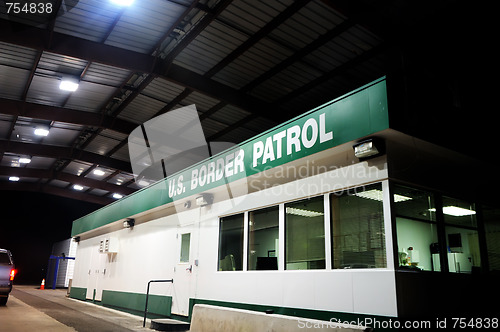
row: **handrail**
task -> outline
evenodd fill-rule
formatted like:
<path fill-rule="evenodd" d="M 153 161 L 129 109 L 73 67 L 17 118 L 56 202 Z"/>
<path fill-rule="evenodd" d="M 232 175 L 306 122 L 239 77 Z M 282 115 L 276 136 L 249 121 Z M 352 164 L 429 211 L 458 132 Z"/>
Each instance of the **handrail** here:
<path fill-rule="evenodd" d="M 164 280 L 151 280 L 148 282 L 147 289 L 146 297 L 144 314 L 143 327 L 145 327 L 146 321 L 147 312 L 148 306 L 148 302 L 150 285 L 151 283 L 162 282 L 169 282 L 173 283 L 173 279 L 168 279 Z"/>

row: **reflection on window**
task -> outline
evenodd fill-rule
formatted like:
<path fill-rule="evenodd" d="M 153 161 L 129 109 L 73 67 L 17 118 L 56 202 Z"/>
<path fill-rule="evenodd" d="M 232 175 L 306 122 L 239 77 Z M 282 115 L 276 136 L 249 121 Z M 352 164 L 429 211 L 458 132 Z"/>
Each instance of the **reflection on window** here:
<path fill-rule="evenodd" d="M 470 273 L 480 269 L 481 264 L 478 233 L 476 227 L 476 213 L 474 205 L 468 202 L 448 197 L 443 197 L 443 214 L 445 225 L 445 230 L 448 254 L 448 266 L 450 272 L 463 273 Z"/>
<path fill-rule="evenodd" d="M 488 257 L 489 267 L 489 271 L 500 271 L 500 208 L 493 207 L 487 206 L 482 206 L 483 216 L 483 221 L 485 229 L 486 244 Z"/>
<path fill-rule="evenodd" d="M 381 184 L 377 184 L 358 188 L 346 193 L 331 195 L 332 233 L 332 264 L 333 268 L 381 268 L 386 267 L 386 258 L 384 224 L 383 213 L 383 200 Z"/>
<path fill-rule="evenodd" d="M 325 244 L 324 221 L 324 198 L 322 196 L 311 199 L 285 204 L 286 217 L 285 222 L 285 244 L 286 270 L 322 269 L 325 268 Z"/>
<path fill-rule="evenodd" d="M 396 213 L 397 242 L 399 267 L 402 269 L 435 271 L 441 271 L 438 236 L 433 194 L 427 192 L 407 187 L 395 185 L 394 188 L 394 206 Z"/>
<path fill-rule="evenodd" d="M 189 262 L 190 244 L 190 233 L 186 233 L 181 235 L 181 245 L 180 258 L 180 262 Z"/>
<path fill-rule="evenodd" d="M 279 207 L 273 207 L 250 212 L 249 213 L 248 266 L 248 270 L 278 270 L 278 265 L 279 213 Z"/>
<path fill-rule="evenodd" d="M 231 216 L 220 218 L 219 233 L 219 258 L 218 271 L 231 271 L 242 270 L 243 252 L 243 231 L 244 215 L 242 214 Z"/>

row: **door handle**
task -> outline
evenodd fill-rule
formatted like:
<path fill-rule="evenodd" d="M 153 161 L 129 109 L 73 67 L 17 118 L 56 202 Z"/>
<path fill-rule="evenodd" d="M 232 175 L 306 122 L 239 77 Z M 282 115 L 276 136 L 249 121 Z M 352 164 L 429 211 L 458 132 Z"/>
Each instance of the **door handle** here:
<path fill-rule="evenodd" d="M 192 273 L 192 265 L 189 266 L 191 267 L 186 268 L 186 271 L 190 271 L 188 272 Z"/>

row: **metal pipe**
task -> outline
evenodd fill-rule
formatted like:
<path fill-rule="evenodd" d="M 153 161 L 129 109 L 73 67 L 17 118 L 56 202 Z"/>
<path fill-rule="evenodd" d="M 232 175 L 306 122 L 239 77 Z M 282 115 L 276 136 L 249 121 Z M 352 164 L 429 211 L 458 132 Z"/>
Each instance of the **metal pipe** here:
<path fill-rule="evenodd" d="M 143 327 L 145 327 L 147 314 L 148 302 L 150 285 L 151 283 L 164 282 L 169 282 L 173 283 L 173 279 L 169 279 L 165 280 L 151 280 L 148 282 L 147 289 L 146 297 L 144 314 Z"/>

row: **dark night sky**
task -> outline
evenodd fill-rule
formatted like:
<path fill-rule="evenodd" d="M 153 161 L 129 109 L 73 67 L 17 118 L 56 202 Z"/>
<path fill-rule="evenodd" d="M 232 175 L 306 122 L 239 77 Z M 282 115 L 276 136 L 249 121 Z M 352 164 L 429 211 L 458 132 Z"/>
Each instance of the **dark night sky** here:
<path fill-rule="evenodd" d="M 99 205 L 41 193 L 9 191 L 1 191 L 0 198 L 2 209 L 0 225 L 0 248 L 8 249 L 12 251 L 18 274 L 16 278 L 16 283 L 26 283 L 39 284 L 45 276 L 48 260 L 51 253 L 53 243 L 70 238 L 72 221 L 99 208 Z"/>

